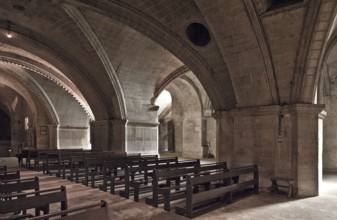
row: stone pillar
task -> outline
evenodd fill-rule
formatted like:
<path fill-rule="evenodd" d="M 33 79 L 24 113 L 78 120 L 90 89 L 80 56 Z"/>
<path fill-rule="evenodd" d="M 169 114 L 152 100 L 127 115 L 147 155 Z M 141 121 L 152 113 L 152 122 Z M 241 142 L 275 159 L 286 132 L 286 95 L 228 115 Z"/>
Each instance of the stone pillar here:
<path fill-rule="evenodd" d="M 54 125 L 48 125 L 48 131 L 46 129 L 44 132 L 44 126 L 41 126 L 39 131 L 41 136 L 46 135 L 49 139 L 49 149 L 59 149 L 59 128 L 60 126 L 56 124 L 52 124 Z M 47 136 L 47 131 L 48 133 L 48 135 Z"/>
<path fill-rule="evenodd" d="M 293 136 L 292 140 L 293 150 L 292 154 L 294 158 L 292 171 L 295 178 L 296 184 L 295 182 L 298 197 L 311 196 L 317 196 L 319 192 L 319 161 L 318 132 L 319 114 L 323 109 L 325 105 L 303 104 L 297 104 L 289 107 L 289 112 L 292 116 L 293 132 Z"/>
<path fill-rule="evenodd" d="M 126 148 L 128 153 L 154 154 L 158 154 L 158 131 L 159 123 L 155 122 L 136 122 L 132 121 L 127 123 L 127 146 Z"/>
<path fill-rule="evenodd" d="M 95 151 L 111 151 L 112 149 L 111 142 L 112 144 L 111 138 L 112 140 L 111 134 L 111 130 L 112 124 L 110 120 L 102 120 L 98 121 L 91 121 L 90 124 L 91 140 L 92 150 Z"/>
<path fill-rule="evenodd" d="M 115 153 L 124 153 L 126 146 L 126 120 L 116 119 L 111 120 L 107 120 L 95 121 L 90 122 L 90 126 L 92 150 L 97 151 L 112 151 Z"/>
<path fill-rule="evenodd" d="M 117 153 L 125 153 L 127 148 L 127 144 L 126 139 L 127 135 L 126 128 L 127 120 L 119 119 L 115 119 L 113 120 L 112 121 L 112 146 L 113 152 Z"/>
<path fill-rule="evenodd" d="M 258 165 L 260 178 L 260 188 L 267 191 L 271 184 L 270 179 L 273 176 L 292 178 L 296 180 L 295 186 L 298 196 L 313 196 L 318 195 L 319 169 L 319 153 L 318 136 L 319 114 L 324 107 L 323 105 L 301 104 L 287 106 L 270 106 L 254 108 L 240 109 L 234 109 L 230 111 L 218 112 L 214 115 L 217 125 L 217 142 L 216 155 L 217 161 L 226 161 L 229 167 L 256 164 Z"/>
<path fill-rule="evenodd" d="M 229 167 L 233 165 L 232 162 L 233 157 L 234 159 L 233 140 L 234 136 L 233 125 L 234 120 L 232 115 L 228 112 L 223 111 L 225 112 L 217 112 L 213 115 L 216 120 L 216 153 L 215 157 L 217 162 L 226 161 Z"/>
<path fill-rule="evenodd" d="M 319 158 L 318 164 L 319 168 L 319 189 L 321 185 L 323 180 L 323 169 L 324 171 L 323 164 L 323 136 L 324 124 L 323 122 L 327 115 L 327 113 L 326 111 L 322 111 L 319 115 L 318 130 L 318 141 L 319 155 L 318 159 Z"/>

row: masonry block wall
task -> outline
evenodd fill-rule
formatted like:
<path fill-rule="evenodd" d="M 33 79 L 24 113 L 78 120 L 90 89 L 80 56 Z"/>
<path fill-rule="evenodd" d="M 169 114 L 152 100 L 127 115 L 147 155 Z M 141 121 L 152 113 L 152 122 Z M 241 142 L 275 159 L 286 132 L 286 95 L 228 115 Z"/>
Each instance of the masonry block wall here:
<path fill-rule="evenodd" d="M 158 124 L 154 123 L 128 123 L 127 128 L 127 138 L 126 142 L 127 146 L 127 153 L 141 153 L 142 155 L 151 154 L 157 154 L 158 152 Z"/>
<path fill-rule="evenodd" d="M 327 115 L 324 121 L 323 134 L 324 134 L 323 139 L 324 144 L 323 153 L 323 168 L 326 170 L 337 170 L 337 156 L 336 158 L 337 152 L 337 113 L 335 109 L 337 108 L 337 89 L 336 80 L 330 81 L 326 78 L 326 83 L 324 84 L 329 84 L 324 89 L 322 100 L 326 107 Z"/>
<path fill-rule="evenodd" d="M 99 121 L 94 121 L 90 123 L 90 128 L 91 136 L 90 138 L 92 146 L 92 150 L 99 151 L 105 151 L 112 150 L 112 130 L 112 124 L 110 120 L 103 120 Z"/>
<path fill-rule="evenodd" d="M 260 178 L 260 185 L 262 189 L 267 190 L 271 186 L 270 178 L 276 176 L 296 179 L 296 191 L 298 196 L 309 196 L 318 195 L 318 183 L 319 169 L 317 160 L 318 156 L 318 115 L 324 106 L 320 105 L 295 105 L 293 106 L 275 106 L 235 110 L 228 112 L 217 113 L 216 117 L 218 130 L 217 141 L 219 148 L 217 158 L 218 161 L 226 161 L 230 167 L 242 166 L 253 164 L 257 164 L 259 168 Z"/>
<path fill-rule="evenodd" d="M 41 86 L 48 95 L 49 98 L 52 103 L 56 113 L 60 121 L 59 127 L 57 130 L 53 129 L 58 133 L 49 135 L 52 140 L 48 145 L 50 149 L 82 148 L 86 149 L 90 149 L 90 141 L 89 122 L 89 118 L 83 107 L 79 104 L 75 98 L 71 96 L 68 92 L 58 85 L 52 81 L 47 78 L 37 75 L 36 74 L 35 79 L 39 81 Z M 50 130 L 51 133 L 55 131 Z M 55 138 L 55 134 L 58 137 Z"/>

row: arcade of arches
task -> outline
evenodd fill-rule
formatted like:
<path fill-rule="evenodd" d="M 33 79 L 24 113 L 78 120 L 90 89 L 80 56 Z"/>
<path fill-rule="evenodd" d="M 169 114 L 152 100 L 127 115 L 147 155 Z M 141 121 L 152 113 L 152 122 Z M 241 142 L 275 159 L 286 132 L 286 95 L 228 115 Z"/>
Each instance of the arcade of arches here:
<path fill-rule="evenodd" d="M 226 161 L 230 167 L 255 163 L 259 166 L 261 189 L 270 186 L 270 176 L 284 176 L 296 179 L 296 192 L 298 196 L 318 195 L 320 177 L 323 170 L 337 170 L 337 164 L 337 62 L 337 40 L 336 17 L 337 1 L 333 0 L 165 0 L 123 1 L 111 0 L 3 0 L 0 6 L 0 156 L 13 156 L 23 148 L 50 149 L 81 148 L 107 151 L 150 154 L 171 152 L 180 156 L 197 158 L 210 157 L 218 161 Z"/>

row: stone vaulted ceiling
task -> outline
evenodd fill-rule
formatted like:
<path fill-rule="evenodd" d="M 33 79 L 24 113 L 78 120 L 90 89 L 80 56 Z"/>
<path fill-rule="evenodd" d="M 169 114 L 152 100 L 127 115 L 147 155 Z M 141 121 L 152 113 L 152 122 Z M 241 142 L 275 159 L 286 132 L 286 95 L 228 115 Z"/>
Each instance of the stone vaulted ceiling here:
<path fill-rule="evenodd" d="M 95 1 L 85 0 L 3 0 L 0 6 L 0 74 L 5 78 L 12 79 L 7 75 L 34 72 L 49 78 L 71 94 L 95 120 L 100 120 L 117 118 L 139 121 L 154 120 L 153 112 L 147 111 L 153 104 L 153 99 L 164 86 L 182 72 L 192 71 L 204 88 L 212 103 L 213 108 L 217 111 L 260 106 L 312 102 L 319 63 L 327 34 L 330 27 L 336 5 L 336 1 L 322 0 L 313 1 L 305 0 L 278 1 L 268 0 L 139 0 L 99 0 Z M 192 23 L 202 24 L 207 32 L 200 37 L 198 29 L 193 37 L 199 40 L 208 35 L 209 39 L 203 46 L 197 45 L 191 41 L 186 32 Z M 13 38 L 7 38 L 6 33 L 10 30 Z M 28 91 L 29 85 L 22 83 Z M 9 66 L 15 66 L 14 72 Z"/>

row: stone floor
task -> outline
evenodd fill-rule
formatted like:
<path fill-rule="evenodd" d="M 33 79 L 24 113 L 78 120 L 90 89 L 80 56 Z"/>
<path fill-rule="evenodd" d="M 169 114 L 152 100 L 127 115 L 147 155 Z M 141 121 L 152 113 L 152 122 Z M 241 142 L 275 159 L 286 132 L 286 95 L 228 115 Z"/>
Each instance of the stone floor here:
<path fill-rule="evenodd" d="M 282 219 L 310 220 L 319 219 L 323 220 L 330 219 L 337 219 L 337 173 L 324 174 L 324 178 L 320 188 L 320 196 L 308 198 L 296 199 L 288 199 L 282 195 L 272 195 L 267 192 L 262 192 L 258 195 L 253 195 L 224 206 L 206 214 L 199 216 L 193 219 L 200 220 L 216 220 L 237 219 L 241 220 L 270 219 L 284 220 Z M 49 188 L 61 185 L 66 185 L 69 204 L 70 208 L 86 204 L 103 199 L 109 203 L 111 219 L 125 219 L 129 220 L 156 219 L 162 220 L 171 219 L 177 220 L 186 218 L 167 212 L 160 208 L 154 208 L 141 202 L 137 203 L 129 199 L 125 199 L 121 197 L 107 193 L 65 180 L 48 176 L 32 171 L 27 170 L 22 172 L 23 177 L 35 176 L 36 175 L 40 177 L 41 184 L 41 188 Z M 0 165 L 4 164 L 4 159 L 0 157 Z M 9 164 L 11 161 L 7 161 Z"/>

